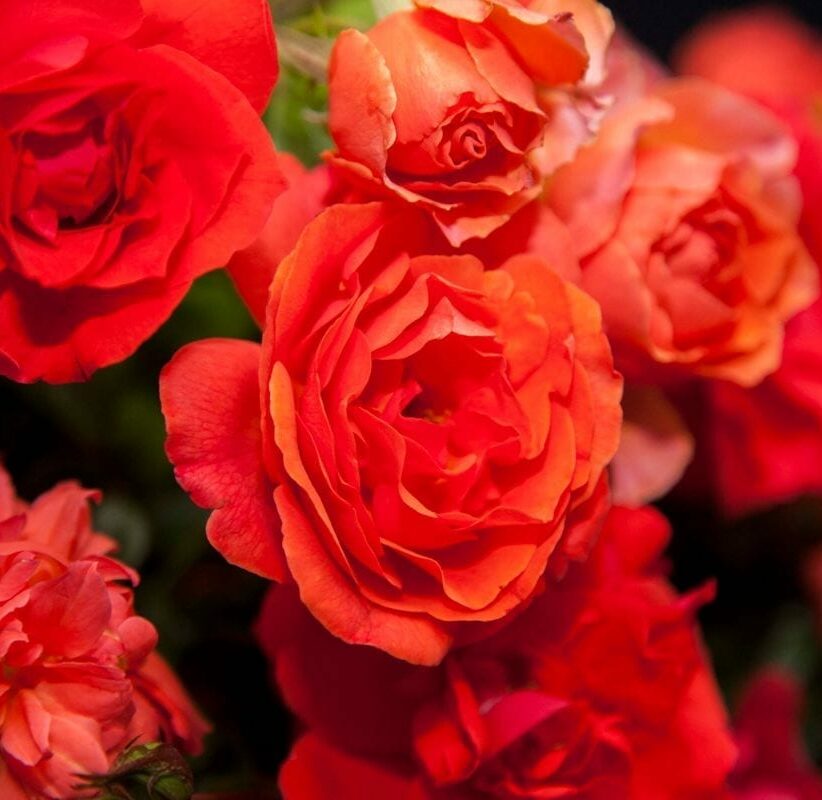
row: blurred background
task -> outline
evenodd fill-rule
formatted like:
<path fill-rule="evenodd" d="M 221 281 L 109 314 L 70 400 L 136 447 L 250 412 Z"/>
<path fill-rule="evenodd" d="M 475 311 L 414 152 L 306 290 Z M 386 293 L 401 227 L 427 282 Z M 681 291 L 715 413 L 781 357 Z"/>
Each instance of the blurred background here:
<path fill-rule="evenodd" d="M 695 25 L 723 11 L 765 5 L 791 13 L 818 29 L 822 27 L 822 4 L 817 0 L 773 0 L 769 3 L 756 4 L 742 0 L 670 0 L 666 2 L 655 2 L 651 0 L 614 0 L 606 5 L 633 35 L 660 58 L 667 58 L 678 40 Z"/>
<path fill-rule="evenodd" d="M 292 738 L 291 722 L 268 683 L 265 663 L 254 642 L 252 627 L 265 583 L 224 563 L 207 545 L 204 534 L 205 516 L 177 486 L 163 451 L 164 433 L 157 395 L 158 371 L 182 344 L 207 337 L 257 338 L 258 332 L 223 272 L 202 277 L 163 329 L 124 364 L 100 371 L 87 384 L 59 387 L 19 386 L 0 378 L 0 454 L 24 498 L 31 499 L 59 481 L 72 478 L 106 493 L 96 518 L 98 527 L 119 539 L 123 558 L 142 572 L 143 582 L 137 593 L 139 611 L 158 625 L 162 651 L 176 666 L 182 678 L 216 728 L 196 766 L 200 791 L 271 787 Z M 809 498 L 733 523 L 723 520 L 712 506 L 670 501 L 661 504 L 676 529 L 671 554 L 674 583 L 685 589 L 714 576 L 719 581 L 719 597 L 701 616 L 720 682 L 732 706 L 741 684 L 762 664 L 776 662 L 790 667 L 810 688 L 810 707 L 806 723 L 808 744 L 818 763 L 822 757 L 822 666 L 814 615 L 805 590 L 808 553 L 822 542 L 822 500 Z M 311 163 L 328 142 L 322 123 L 324 86 L 285 67 L 266 118 L 277 145 Z M 629 31 L 660 58 L 666 59 L 675 43 L 697 22 L 721 10 L 742 5 L 704 0 L 612 0 L 610 7 Z M 330 0 L 322 6 L 287 0 L 274 6 L 277 23 L 310 33 L 331 35 L 347 25 L 367 26 L 374 15 L 368 0 Z M 795 0 L 778 5 L 822 29 L 822 1 Z"/>

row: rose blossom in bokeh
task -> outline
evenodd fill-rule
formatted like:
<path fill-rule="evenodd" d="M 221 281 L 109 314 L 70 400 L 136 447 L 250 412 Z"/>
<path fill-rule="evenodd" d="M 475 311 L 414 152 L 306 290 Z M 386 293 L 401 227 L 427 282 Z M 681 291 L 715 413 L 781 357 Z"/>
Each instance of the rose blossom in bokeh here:
<path fill-rule="evenodd" d="M 708 386 L 701 414 L 708 446 L 703 457 L 712 463 L 716 494 L 726 511 L 738 513 L 788 500 L 807 492 L 822 493 L 822 328 L 822 299 L 787 323 L 782 361 L 776 372 L 751 391 L 741 391 L 725 383 Z M 795 169 L 804 196 L 799 230 L 817 264 L 822 263 L 822 50 L 822 41 L 818 34 L 778 9 L 762 9 L 724 15 L 706 22 L 681 46 L 676 66 L 685 73 L 700 75 L 747 95 L 777 115 L 791 129 L 800 151 Z"/>

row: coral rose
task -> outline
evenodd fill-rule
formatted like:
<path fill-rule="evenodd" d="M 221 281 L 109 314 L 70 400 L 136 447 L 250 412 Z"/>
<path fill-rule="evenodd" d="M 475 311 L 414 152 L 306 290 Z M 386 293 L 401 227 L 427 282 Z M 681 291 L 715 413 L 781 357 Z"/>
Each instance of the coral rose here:
<path fill-rule="evenodd" d="M 796 155 L 795 144 L 775 117 L 755 104 L 718 87 L 696 80 L 674 80 L 660 83 L 648 97 L 620 109 L 606 121 L 598 138 L 572 163 L 560 169 L 550 188 L 550 205 L 569 226 L 583 265 L 582 286 L 600 302 L 608 334 L 626 376 L 651 381 L 696 375 L 723 379 L 747 386 L 756 384 L 780 364 L 784 323 L 814 300 L 818 292 L 817 270 L 796 231 L 801 201 L 792 171 Z M 654 365 L 668 365 L 664 373 Z"/>
<path fill-rule="evenodd" d="M 352 30 L 343 32 L 336 42 L 329 69 L 330 127 L 336 146 L 332 162 L 348 171 L 365 190 L 387 192 L 429 210 L 453 245 L 488 234 L 541 192 L 541 173 L 571 156 L 588 133 L 574 108 L 586 102 L 582 86 L 602 80 L 604 53 L 614 25 L 608 12 L 593 0 L 548 0 L 522 3 L 491 0 L 419 0 L 413 9 L 390 14 L 365 34 Z"/>
<path fill-rule="evenodd" d="M 791 129 L 799 145 L 796 173 L 802 187 L 804 204 L 801 230 L 810 250 L 819 263 L 822 256 L 822 183 L 820 176 L 822 165 L 822 38 L 817 31 L 804 25 L 784 12 L 773 8 L 762 8 L 740 14 L 731 13 L 719 17 L 694 32 L 681 48 L 677 60 L 677 68 L 684 73 L 701 76 L 747 96 L 768 107 Z"/>
<path fill-rule="evenodd" d="M 735 514 L 791 499 L 805 492 L 822 493 L 822 339 L 822 301 L 817 301 L 787 324 L 780 368 L 750 392 L 725 384 L 706 386 L 706 404 L 700 411 L 709 441 L 705 456 L 714 467 L 713 485 L 725 511 Z M 822 263 L 822 115 L 818 112 L 822 101 L 822 42 L 816 33 L 775 9 L 726 15 L 699 30 L 682 47 L 677 64 L 682 71 L 703 76 L 745 94 L 768 107 L 790 127 L 800 147 L 795 172 L 802 189 L 804 205 L 799 229 L 816 263 Z"/>
<path fill-rule="evenodd" d="M 107 555 L 113 548 L 113 541 L 91 530 L 88 502 L 97 495 L 71 483 L 60 484 L 28 506 L 17 499 L 6 474 L 0 469 L 0 744 L 0 795 L 6 800 L 58 800 L 89 796 L 77 788 L 80 774 L 106 772 L 117 755 L 135 738 L 145 741 L 163 739 L 192 753 L 199 752 L 206 726 L 167 665 L 153 652 L 158 638 L 152 624 L 134 613 L 132 588 L 138 580 L 134 572 Z"/>
<path fill-rule="evenodd" d="M 453 651 L 436 670 L 389 662 L 382 654 L 333 641 L 298 605 L 288 589 L 274 588 L 265 605 L 258 629 L 286 700 L 310 728 L 282 769 L 281 786 L 286 800 L 359 797 L 362 785 L 381 787 L 372 796 L 427 800 L 573 798 L 593 800 L 694 800 L 720 795 L 736 754 L 721 701 L 708 668 L 694 624 L 694 610 L 711 594 L 710 586 L 679 598 L 663 578 L 659 556 L 670 534 L 666 521 L 656 511 L 614 509 L 589 562 L 573 566 L 562 580 L 550 586 L 521 617 L 495 636 Z"/>
<path fill-rule="evenodd" d="M 124 0 L 96 5 L 85 0 L 7 0 L 0 9 L 0 27 L 15 34 L 0 54 L 0 359 L 0 374 L 25 382 L 41 379 L 54 382 L 83 380 L 98 368 L 125 359 L 166 320 L 198 275 L 225 264 L 235 251 L 249 245 L 261 230 L 280 184 L 273 147 L 257 112 L 264 106 L 278 70 L 266 0 L 221 1 L 204 4 L 186 0 Z"/>
<path fill-rule="evenodd" d="M 583 556 L 608 496 L 602 473 L 617 445 L 621 380 L 614 371 L 595 302 L 532 256 L 517 257 L 490 273 L 472 256 L 421 255 L 430 224 L 425 216 L 379 204 L 333 206 L 313 220 L 277 272 L 272 286 L 262 346 L 224 339 L 193 344 L 179 352 L 161 375 L 161 398 L 168 431 L 167 451 L 178 479 L 198 504 L 215 509 L 208 526 L 209 539 L 230 561 L 277 580 L 290 575 L 310 611 L 336 635 L 347 641 L 374 645 L 410 662 L 438 663 L 464 623 L 494 623 L 520 609 L 538 587 L 549 560 Z"/>

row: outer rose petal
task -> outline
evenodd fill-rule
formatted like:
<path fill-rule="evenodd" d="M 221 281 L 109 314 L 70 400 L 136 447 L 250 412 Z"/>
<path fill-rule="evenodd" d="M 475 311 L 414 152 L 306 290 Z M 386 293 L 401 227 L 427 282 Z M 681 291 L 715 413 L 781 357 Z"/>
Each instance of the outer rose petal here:
<path fill-rule="evenodd" d="M 285 573 L 282 557 L 277 541 L 279 523 L 273 506 L 271 485 L 262 467 L 258 376 L 260 346 L 248 342 L 214 339 L 195 343 L 180 350 L 161 372 L 160 396 L 168 434 L 166 449 L 177 479 L 200 506 L 214 509 L 207 525 L 207 537 L 228 561 L 265 577 L 281 580 Z"/>
<path fill-rule="evenodd" d="M 575 24 L 584 39 L 589 58 L 588 68 L 585 77 L 585 84 L 592 86 L 598 85 L 606 75 L 606 59 L 608 48 L 615 31 L 615 24 L 611 11 L 602 4 L 588 0 L 548 0 L 540 5 L 544 10 L 554 14 L 571 13 Z"/>
<path fill-rule="evenodd" d="M 397 97 L 385 59 L 375 45 L 362 33 L 353 29 L 344 31 L 337 38 L 329 66 L 329 127 L 339 150 L 340 158 L 359 162 L 375 176 L 380 176 L 386 167 L 387 150 L 395 143 L 396 132 L 392 118 L 397 102 Z"/>
<path fill-rule="evenodd" d="M 659 785 L 667 785 L 669 792 L 663 796 L 671 800 L 706 797 L 706 787 L 712 787 L 716 794 L 707 796 L 720 800 L 722 788 L 736 760 L 737 750 L 724 724 L 726 717 L 725 707 L 713 677 L 707 670 L 698 670 L 685 696 L 679 705 L 669 730 L 669 734 L 651 745 L 635 769 L 635 791 L 630 800 L 660 800 Z M 682 769 L 681 763 L 689 764 L 689 769 Z"/>
<path fill-rule="evenodd" d="M 260 113 L 265 108 L 278 76 L 279 67 L 269 3 L 265 0 L 147 0 L 141 0 L 146 19 L 134 42 L 139 45 L 165 44 L 188 53 L 202 63 L 224 76 L 247 96 L 252 106 Z"/>
<path fill-rule="evenodd" d="M 638 135 L 643 127 L 669 119 L 674 112 L 669 105 L 653 98 L 645 98 L 609 116 L 593 145 L 581 150 L 573 162 L 559 171 L 549 186 L 550 203 L 570 230 L 578 255 L 587 255 L 607 241 L 616 228 L 622 203 L 634 177 L 634 149 Z"/>
<path fill-rule="evenodd" d="M 351 644 L 367 644 L 383 650 L 412 664 L 431 666 L 440 662 L 452 644 L 452 636 L 445 628 L 429 617 L 407 615 L 369 603 L 334 562 L 305 519 L 303 512 L 296 505 L 293 497 L 285 485 L 275 489 L 275 498 L 282 523 L 283 547 L 290 571 L 300 589 L 300 597 L 311 612 L 331 633 Z"/>
<path fill-rule="evenodd" d="M 14 362 L 6 363 L 0 358 L 0 373 L 18 382 L 30 382 L 40 379 L 53 383 L 86 380 L 97 368 L 119 362 L 129 356 L 165 321 L 187 292 L 191 282 L 183 278 L 169 283 L 160 280 L 144 281 L 138 287 L 106 292 L 82 288 L 60 291 L 49 291 L 22 280 L 7 271 L 0 271 L 0 340 L 6 350 L 14 352 Z"/>
<path fill-rule="evenodd" d="M 670 104 L 676 110 L 676 119 L 654 127 L 648 141 L 663 140 L 673 136 L 678 143 L 715 153 L 749 158 L 765 176 L 781 177 L 789 173 L 795 164 L 797 156 L 797 146 L 780 120 L 758 105 L 719 86 L 697 78 L 683 79 L 659 83 L 655 91 L 657 97 Z"/>
<path fill-rule="evenodd" d="M 308 734 L 299 741 L 281 770 L 279 784 L 285 800 L 362 800 L 365 791 L 376 800 L 428 800 L 429 795 L 417 781 L 387 767 L 350 756 L 328 744 L 314 734 Z"/>
<path fill-rule="evenodd" d="M 21 513 L 25 510 L 25 504 L 17 498 L 14 486 L 10 476 L 3 465 L 0 461 L 0 522 Z"/>
<path fill-rule="evenodd" d="M 6 800 L 30 800 L 29 794 L 25 792 L 16 779 L 11 776 L 5 764 L 0 763 L 0 795 Z"/>
<path fill-rule="evenodd" d="M 142 14 L 140 0 L 112 0 L 103 5 L 95 0 L 34 0 L 30 2 L 4 2 L 0 7 L 0 26 L 7 31 L 14 31 L 14 35 L 9 37 L 0 54 L 0 91 L 19 81 L 28 79 L 58 64 L 70 65 L 77 62 L 92 46 L 119 40 L 133 33 L 140 25 Z"/>
<path fill-rule="evenodd" d="M 195 276 L 224 265 L 235 252 L 251 244 L 262 229 L 268 217 L 275 198 L 287 187 L 278 169 L 275 149 L 267 130 L 241 93 L 225 79 L 185 54 L 164 46 L 158 46 L 152 50 L 167 62 L 164 66 L 168 75 L 176 79 L 188 113 L 196 114 L 221 129 L 221 146 L 231 153 L 230 146 L 236 149 L 239 157 L 229 181 L 208 218 L 198 221 L 200 226 L 191 231 L 191 242 L 185 254 Z M 164 136 L 176 145 L 176 156 L 180 162 L 188 162 L 186 173 L 194 191 L 211 189 L 211 178 L 202 172 L 199 149 L 192 151 L 191 119 L 170 116 L 163 128 Z M 207 146 L 204 154 L 214 155 Z"/>
<path fill-rule="evenodd" d="M 819 468 L 822 457 L 822 308 L 821 300 L 794 318 L 787 327 L 782 364 L 778 370 L 761 384 L 748 391 L 722 383 L 708 386 L 709 408 L 707 418 L 708 455 L 716 465 L 715 474 L 719 498 L 725 511 L 733 515 L 743 514 L 763 506 L 787 501 L 805 493 L 822 493 L 822 472 Z"/>
<path fill-rule="evenodd" d="M 411 745 L 411 720 L 421 704 L 433 694 L 439 684 L 439 673 L 435 670 L 421 669 L 375 649 L 348 645 L 329 633 L 300 602 L 296 589 L 290 586 L 273 586 L 267 594 L 256 626 L 256 633 L 269 660 L 276 683 L 286 702 L 308 727 L 332 741 L 356 752 L 402 755 L 408 753 Z"/>
<path fill-rule="evenodd" d="M 136 711 L 131 727 L 135 736 L 156 739 L 161 736 L 165 741 L 182 741 L 187 753 L 197 755 L 202 752 L 202 739 L 212 728 L 194 706 L 174 672 L 156 652 L 152 652 L 133 677 L 136 693 Z"/>
<path fill-rule="evenodd" d="M 67 561 L 94 555 L 104 555 L 116 550 L 116 542 L 108 536 L 94 532 L 92 528 L 90 502 L 100 502 L 101 492 L 85 489 L 75 482 L 62 482 L 36 499 L 27 511 L 27 522 L 24 534 L 27 540 L 47 545 Z"/>
<path fill-rule="evenodd" d="M 27 620 L 27 628 L 33 640 L 42 645 L 48 655 L 71 659 L 79 658 L 88 652 L 103 634 L 112 612 L 106 584 L 93 563 L 89 562 L 73 563 L 64 575 L 52 582 L 41 582 L 32 589 L 32 608 Z"/>
<path fill-rule="evenodd" d="M 329 167 L 321 166 L 309 171 L 293 156 L 287 153 L 278 153 L 279 166 L 289 187 L 275 201 L 267 223 L 260 236 L 251 246 L 237 253 L 228 264 L 227 268 L 238 292 L 257 322 L 263 327 L 269 288 L 275 272 L 280 263 L 294 247 L 303 229 L 327 204 L 327 198 L 332 189 L 332 176 Z"/>
<path fill-rule="evenodd" d="M 650 387 L 634 387 L 628 386 L 623 399 L 624 418 L 619 449 L 611 464 L 611 484 L 614 503 L 631 507 L 639 507 L 663 496 L 678 483 L 694 454 L 694 441 L 680 417 L 660 390 Z"/>

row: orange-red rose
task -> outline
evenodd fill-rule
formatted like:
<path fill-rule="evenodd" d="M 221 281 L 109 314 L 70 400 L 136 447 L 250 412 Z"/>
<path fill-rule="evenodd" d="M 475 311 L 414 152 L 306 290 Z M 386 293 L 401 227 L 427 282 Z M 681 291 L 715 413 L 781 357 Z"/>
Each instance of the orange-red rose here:
<path fill-rule="evenodd" d="M 390 14 L 365 34 L 352 30 L 341 33 L 335 46 L 329 70 L 330 127 L 336 146 L 332 163 L 346 169 L 364 190 L 388 192 L 431 213 L 453 245 L 488 234 L 541 192 L 542 175 L 570 157 L 589 133 L 584 123 L 585 87 L 601 81 L 603 56 L 613 27 L 609 12 L 593 0 L 545 0 L 541 2 L 499 2 L 492 0 L 418 0 L 414 9 Z"/>
<path fill-rule="evenodd" d="M 373 645 L 412 662 L 437 663 L 467 623 L 496 623 L 523 607 L 538 587 L 549 560 L 583 556 L 606 498 L 603 470 L 615 450 L 619 430 L 621 379 L 615 374 L 595 303 L 534 256 L 517 257 L 489 273 L 475 257 L 419 255 L 428 235 L 427 219 L 378 204 L 333 206 L 313 221 L 277 272 L 271 291 L 262 346 L 219 339 L 185 347 L 164 370 L 160 390 L 168 431 L 167 449 L 179 481 L 199 504 L 215 509 L 208 526 L 209 539 L 231 561 L 266 576 L 294 580 L 307 607 L 330 631 L 347 641 Z"/>
<path fill-rule="evenodd" d="M 674 80 L 658 85 L 649 96 L 619 109 L 606 121 L 596 141 L 558 173 L 550 188 L 550 205 L 570 227 L 582 264 L 582 286 L 600 302 L 608 334 L 627 375 L 657 381 L 662 374 L 654 365 L 668 365 L 668 375 L 717 377 L 746 386 L 757 384 L 780 364 L 784 322 L 811 303 L 818 293 L 817 271 L 796 231 L 801 205 L 797 183 L 791 174 L 796 158 L 796 145 L 776 118 L 755 104 L 718 87 L 694 80 Z"/>
<path fill-rule="evenodd" d="M 73 483 L 62 483 L 29 506 L 17 499 L 6 473 L 0 468 L 0 727 L 0 796 L 5 800 L 62 800 L 90 795 L 77 789 L 80 774 L 107 772 L 116 756 L 133 740 L 151 741 L 162 739 L 193 753 L 200 751 L 202 737 L 207 728 L 168 666 L 154 651 L 158 637 L 151 623 L 134 613 L 132 588 L 138 580 L 135 573 L 109 555 L 115 542 L 91 529 L 88 501 L 97 496 Z"/>
<path fill-rule="evenodd" d="M 491 638 L 452 652 L 437 670 L 392 662 L 382 654 L 336 642 L 302 611 L 288 589 L 273 589 L 264 606 L 258 629 L 286 700 L 309 728 L 282 769 L 281 786 L 286 800 L 355 799 L 366 785 L 374 797 L 431 800 L 567 798 L 573 800 L 718 800 L 736 755 L 720 699 L 695 630 L 694 611 L 710 594 L 710 587 L 680 598 L 661 576 L 660 552 L 670 535 L 666 521 L 655 511 L 614 509 L 590 561 L 573 567 L 510 626 Z"/>
<path fill-rule="evenodd" d="M 166 320 L 198 275 L 225 264 L 235 251 L 250 244 L 262 228 L 280 183 L 273 148 L 259 115 L 276 78 L 278 67 L 266 0 L 223 0 L 204 4 L 188 0 L 115 0 L 95 4 L 82 0 L 8 0 L 0 5 L 0 28 L 9 32 L 0 55 L 0 373 L 19 381 L 67 382 L 85 379 L 98 368 L 125 359 Z"/>

